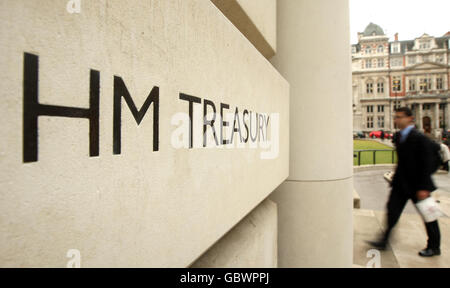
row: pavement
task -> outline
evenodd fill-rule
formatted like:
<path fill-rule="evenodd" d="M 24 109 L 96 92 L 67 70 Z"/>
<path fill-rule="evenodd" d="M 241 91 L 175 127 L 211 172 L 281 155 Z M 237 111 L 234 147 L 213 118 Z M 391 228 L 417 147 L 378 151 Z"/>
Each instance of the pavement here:
<path fill-rule="evenodd" d="M 410 200 L 392 234 L 387 250 L 383 251 L 378 251 L 366 243 L 367 240 L 376 240 L 385 228 L 386 206 L 390 190 L 388 183 L 383 179 L 383 174 L 390 170 L 379 170 L 354 173 L 354 187 L 360 197 L 360 209 L 354 209 L 354 267 L 362 267 L 373 266 L 379 256 L 379 266 L 383 268 L 450 268 L 450 218 L 444 217 L 439 218 L 441 234 L 441 255 L 428 258 L 419 257 L 418 252 L 426 247 L 427 239 L 424 223 Z M 450 216 L 450 174 L 436 174 L 432 177 L 438 189 L 432 194 L 440 202 L 441 209 Z"/>
<path fill-rule="evenodd" d="M 376 139 L 371 139 L 371 141 L 375 141 L 388 146 L 392 148 L 394 147 L 393 143 L 391 139 L 386 139 L 380 140 L 382 139 L 374 138 Z"/>

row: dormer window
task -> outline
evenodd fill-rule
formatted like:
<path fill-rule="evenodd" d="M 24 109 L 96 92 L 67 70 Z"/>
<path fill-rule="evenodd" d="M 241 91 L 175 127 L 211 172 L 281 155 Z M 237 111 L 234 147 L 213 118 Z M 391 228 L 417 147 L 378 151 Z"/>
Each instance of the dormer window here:
<path fill-rule="evenodd" d="M 420 42 L 419 47 L 419 49 L 423 50 L 424 49 L 430 49 L 431 46 L 430 41 L 422 41 L 424 42 Z"/>
<path fill-rule="evenodd" d="M 391 49 L 391 53 L 400 53 L 400 44 L 398 43 L 394 43 L 393 45 L 392 43 Z"/>

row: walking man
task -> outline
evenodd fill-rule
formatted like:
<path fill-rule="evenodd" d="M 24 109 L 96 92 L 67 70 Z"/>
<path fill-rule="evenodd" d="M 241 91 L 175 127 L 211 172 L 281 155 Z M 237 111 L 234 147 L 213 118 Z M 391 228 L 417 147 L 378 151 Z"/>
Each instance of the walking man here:
<path fill-rule="evenodd" d="M 431 177 L 433 170 L 432 157 L 432 149 L 430 141 L 426 136 L 415 129 L 414 124 L 414 118 L 410 109 L 405 106 L 396 110 L 395 117 L 395 123 L 400 130 L 395 137 L 395 144 L 397 149 L 398 159 L 398 164 L 391 185 L 392 187 L 387 206 L 387 229 L 384 234 L 379 240 L 374 242 L 370 241 L 369 244 L 380 249 L 385 249 L 392 230 L 398 221 L 406 204 L 409 199 L 416 203 L 429 197 L 436 188 Z M 440 232 L 437 219 L 435 222 L 425 223 L 428 239 L 428 244 L 426 248 L 418 253 L 420 256 L 429 257 L 436 255 L 440 255 Z"/>

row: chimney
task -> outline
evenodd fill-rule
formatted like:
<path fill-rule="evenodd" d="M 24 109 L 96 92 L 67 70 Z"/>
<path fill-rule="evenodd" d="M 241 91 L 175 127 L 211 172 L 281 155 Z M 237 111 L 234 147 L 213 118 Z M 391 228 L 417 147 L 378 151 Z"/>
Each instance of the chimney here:
<path fill-rule="evenodd" d="M 362 32 L 358 32 L 357 34 L 358 38 L 358 43 L 360 41 L 363 35 L 363 33 Z"/>
<path fill-rule="evenodd" d="M 395 41 L 398 41 L 398 33 L 396 33 L 395 36 Z"/>

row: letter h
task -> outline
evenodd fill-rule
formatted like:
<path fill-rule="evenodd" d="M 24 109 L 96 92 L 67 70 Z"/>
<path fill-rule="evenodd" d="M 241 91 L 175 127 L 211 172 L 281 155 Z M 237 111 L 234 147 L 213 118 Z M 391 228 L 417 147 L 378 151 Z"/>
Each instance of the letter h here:
<path fill-rule="evenodd" d="M 90 146 L 89 144 L 90 157 L 94 157 L 99 156 L 99 109 L 100 71 L 90 70 L 90 109 L 48 105 L 40 104 L 38 99 L 39 91 L 39 56 L 24 52 L 23 109 L 23 163 L 38 162 L 38 116 L 45 116 L 79 118 L 84 118 L 88 119 L 90 124 L 89 129 Z"/>

